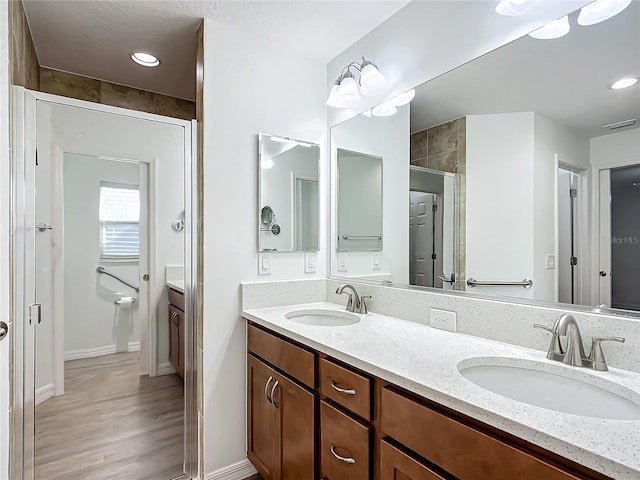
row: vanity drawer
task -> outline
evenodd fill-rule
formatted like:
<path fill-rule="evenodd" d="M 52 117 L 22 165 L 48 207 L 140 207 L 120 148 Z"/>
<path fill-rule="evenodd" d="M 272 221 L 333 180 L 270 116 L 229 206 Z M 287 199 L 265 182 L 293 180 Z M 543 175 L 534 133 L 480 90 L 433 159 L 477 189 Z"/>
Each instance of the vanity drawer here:
<path fill-rule="evenodd" d="M 332 406 L 325 401 L 321 401 L 321 450 L 320 454 L 321 464 L 321 478 L 331 480 L 369 480 L 370 470 L 370 428 Z"/>
<path fill-rule="evenodd" d="M 172 289 L 173 288 L 168 288 L 168 299 L 170 304 L 173 305 L 183 311 L 185 310 L 184 294 Z"/>
<path fill-rule="evenodd" d="M 380 478 L 384 480 L 451 480 L 451 476 L 443 476 L 389 443 L 385 440 L 381 440 L 379 453 L 380 457 Z"/>
<path fill-rule="evenodd" d="M 279 369 L 287 373 L 299 381 L 311 388 L 315 388 L 315 353 L 311 352 L 279 338 L 250 324 L 248 326 L 248 350 L 270 363 Z"/>
<path fill-rule="evenodd" d="M 371 420 L 371 379 L 352 371 L 329 360 L 322 358 L 319 363 L 320 387 L 322 394 L 343 406 L 364 419 Z"/>
<path fill-rule="evenodd" d="M 387 388 L 383 388 L 381 399 L 381 426 L 383 433 L 391 437 L 440 467 L 462 480 L 493 480 L 499 478 L 525 480 L 564 480 L 584 478 L 576 476 L 500 440 L 492 436 Z"/>

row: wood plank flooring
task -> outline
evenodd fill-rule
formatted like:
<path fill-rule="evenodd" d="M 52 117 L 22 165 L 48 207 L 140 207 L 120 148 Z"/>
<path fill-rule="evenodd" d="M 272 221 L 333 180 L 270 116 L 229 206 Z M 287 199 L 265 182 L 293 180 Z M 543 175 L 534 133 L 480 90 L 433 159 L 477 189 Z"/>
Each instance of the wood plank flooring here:
<path fill-rule="evenodd" d="M 36 480 L 170 480 L 183 472 L 184 405 L 182 380 L 175 374 L 151 378 L 138 375 L 138 351 L 65 362 L 65 394 L 45 401 L 36 407 Z"/>

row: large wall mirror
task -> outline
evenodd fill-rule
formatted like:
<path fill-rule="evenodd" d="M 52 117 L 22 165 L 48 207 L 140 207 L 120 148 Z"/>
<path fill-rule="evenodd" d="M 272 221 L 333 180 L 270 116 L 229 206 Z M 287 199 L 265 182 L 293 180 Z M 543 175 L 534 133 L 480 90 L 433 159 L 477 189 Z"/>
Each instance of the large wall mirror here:
<path fill-rule="evenodd" d="M 261 133 L 259 137 L 259 167 L 258 246 L 260 252 L 318 251 L 319 246 L 319 145 L 294 139 Z"/>
<path fill-rule="evenodd" d="M 524 37 L 417 87 L 413 102 L 389 117 L 359 115 L 331 129 L 332 177 L 331 276 L 353 278 L 558 303 L 640 312 L 640 123 L 640 84 L 619 90 L 611 87 L 618 79 L 640 76 L 640 2 L 633 2 L 623 12 L 603 22 L 585 27 L 577 25 L 578 12 L 569 15 L 571 30 L 565 37 L 547 40 Z M 382 220 L 384 244 L 366 251 L 340 248 L 339 235 L 348 227 L 339 222 L 343 190 L 350 188 L 339 178 L 338 158 L 341 148 L 383 158 Z"/>

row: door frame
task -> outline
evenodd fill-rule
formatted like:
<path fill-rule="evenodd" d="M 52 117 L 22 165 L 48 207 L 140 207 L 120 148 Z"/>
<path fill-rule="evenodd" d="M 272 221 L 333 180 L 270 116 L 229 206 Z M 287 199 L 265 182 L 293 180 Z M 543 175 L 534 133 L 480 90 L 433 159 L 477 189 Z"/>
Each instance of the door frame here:
<path fill-rule="evenodd" d="M 13 129 L 14 147 L 11 153 L 10 178 L 11 186 L 10 214 L 13 254 L 10 259 L 10 281 L 11 309 L 14 316 L 10 340 L 12 348 L 13 370 L 9 373 L 12 389 L 10 476 L 12 480 L 34 480 L 34 451 L 35 431 L 29 429 L 29 421 L 33 419 L 35 388 L 34 382 L 24 380 L 29 378 L 28 351 L 23 347 L 29 336 L 33 336 L 35 325 L 30 325 L 26 298 L 31 288 L 25 284 L 25 271 L 30 262 L 29 249 L 34 249 L 33 241 L 35 228 L 34 219 L 28 214 L 32 207 L 35 177 L 36 147 L 36 105 L 38 101 L 179 126 L 184 129 L 184 190 L 185 226 L 184 230 L 185 316 L 190 320 L 185 322 L 184 429 L 184 473 L 175 480 L 197 478 L 199 442 L 197 431 L 197 397 L 202 391 L 202 386 L 195 383 L 198 378 L 196 352 L 196 296 L 198 265 L 198 214 L 197 128 L 196 120 L 189 121 L 28 90 L 23 87 L 13 86 L 11 93 L 13 100 Z M 154 195 L 155 172 L 151 171 L 151 161 L 149 175 L 149 196 Z M 149 241 L 149 259 L 155 258 L 155 251 Z M 149 230 L 156 223 L 149 211 Z M 156 358 L 149 366 L 158 364 Z M 29 175 L 33 176 L 29 184 Z"/>
<path fill-rule="evenodd" d="M 590 172 L 591 196 L 591 216 L 590 218 L 592 227 L 590 235 L 591 249 L 591 303 L 594 307 L 600 304 L 600 289 L 601 281 L 594 276 L 600 271 L 601 257 L 601 245 L 600 216 L 600 179 L 601 171 L 638 165 L 639 161 L 635 159 L 608 163 L 591 167 Z"/>

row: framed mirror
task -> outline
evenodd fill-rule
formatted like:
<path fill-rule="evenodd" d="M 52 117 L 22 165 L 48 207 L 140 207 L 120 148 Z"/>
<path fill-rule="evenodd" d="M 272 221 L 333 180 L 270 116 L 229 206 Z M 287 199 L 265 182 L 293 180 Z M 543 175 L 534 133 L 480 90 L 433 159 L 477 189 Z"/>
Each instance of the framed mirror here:
<path fill-rule="evenodd" d="M 336 248 L 330 259 L 332 276 L 453 290 L 538 303 L 571 304 L 589 309 L 606 308 L 633 315 L 640 311 L 640 290 L 636 287 L 640 262 L 640 128 L 640 83 L 619 90 L 613 83 L 621 79 L 640 76 L 640 3 L 634 1 L 623 12 L 603 22 L 585 28 L 577 24 L 578 11 L 568 15 L 572 30 L 564 37 L 548 40 L 524 37 L 417 87 L 413 102 L 390 117 L 357 116 L 331 128 L 331 155 L 344 148 L 384 157 L 384 187 L 383 205 L 384 245 L 379 252 L 343 252 Z M 334 160 L 332 170 L 332 237 L 340 233 L 340 192 L 348 189 Z"/>
<path fill-rule="evenodd" d="M 260 133 L 259 138 L 259 149 L 258 168 L 259 172 L 258 213 L 258 251 L 265 252 L 318 251 L 319 244 L 319 145 L 289 138 Z"/>

